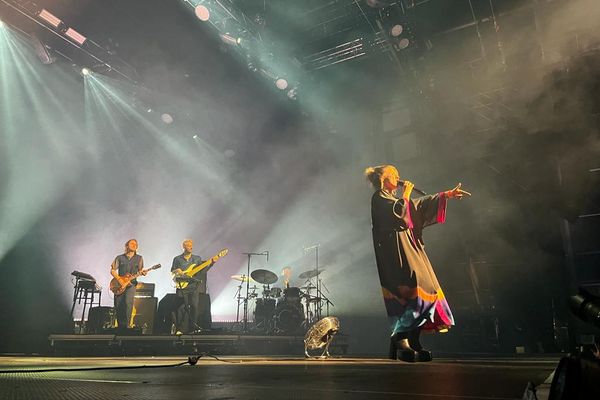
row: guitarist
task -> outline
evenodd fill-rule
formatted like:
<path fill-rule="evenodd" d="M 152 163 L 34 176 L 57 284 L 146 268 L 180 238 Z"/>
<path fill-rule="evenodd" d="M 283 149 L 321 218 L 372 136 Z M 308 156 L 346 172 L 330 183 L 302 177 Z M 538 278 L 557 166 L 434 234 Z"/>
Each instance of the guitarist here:
<path fill-rule="evenodd" d="M 198 318 L 202 316 L 203 328 L 210 328 L 210 299 L 207 293 L 207 272 L 214 264 L 218 259 L 217 255 L 211 259 L 211 264 L 207 267 L 195 275 L 185 288 L 181 288 L 177 284 L 177 295 L 183 299 L 186 310 L 185 314 L 178 318 L 178 331 L 185 332 L 199 331 Z M 185 239 L 182 244 L 184 252 L 174 258 L 171 270 L 177 282 L 177 276 L 182 274 L 190 265 L 194 264 L 198 265 L 204 262 L 200 256 L 192 254 L 193 246 L 193 241 L 189 239 Z M 186 316 L 189 318 L 187 326 L 185 330 L 184 320 Z"/>
<path fill-rule="evenodd" d="M 121 277 L 127 274 L 134 274 L 139 272 L 143 275 L 147 275 L 143 270 L 144 263 L 142 256 L 137 254 L 138 244 L 137 239 L 130 239 L 125 244 L 125 250 L 124 254 L 118 255 L 111 265 L 111 275 L 118 280 L 122 279 Z M 133 308 L 137 282 L 133 279 L 132 283 L 122 294 L 114 296 L 114 302 L 119 330 L 124 330 L 128 328 L 131 319 Z"/>

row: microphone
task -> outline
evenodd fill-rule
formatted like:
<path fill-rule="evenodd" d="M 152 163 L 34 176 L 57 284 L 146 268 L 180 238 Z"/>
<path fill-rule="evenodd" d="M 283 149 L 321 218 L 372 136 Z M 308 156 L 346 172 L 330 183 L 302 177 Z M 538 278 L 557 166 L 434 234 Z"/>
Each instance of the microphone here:
<path fill-rule="evenodd" d="M 413 191 L 424 196 L 428 194 L 422 190 L 418 189 L 417 187 L 413 187 Z M 405 181 L 401 180 L 399 180 L 398 183 L 402 185 L 404 185 Z"/>

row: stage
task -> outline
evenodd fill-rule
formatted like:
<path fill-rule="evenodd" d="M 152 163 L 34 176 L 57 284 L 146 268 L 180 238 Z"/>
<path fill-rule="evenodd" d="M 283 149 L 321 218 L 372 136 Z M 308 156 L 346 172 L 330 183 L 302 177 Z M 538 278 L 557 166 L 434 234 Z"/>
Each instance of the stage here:
<path fill-rule="evenodd" d="M 53 334 L 48 337 L 51 354 L 63 356 L 84 356 L 93 355 L 109 356 L 153 355 L 196 354 L 206 352 L 217 355 L 227 354 L 262 355 L 303 354 L 304 348 L 303 336 L 278 335 L 234 334 L 229 331 L 221 334 L 175 335 L 119 335 L 107 334 L 99 335 Z M 338 334 L 329 348 L 336 354 L 346 354 L 348 347 L 348 337 L 343 334 Z"/>
<path fill-rule="evenodd" d="M 0 399 L 113 399 L 117 398 L 140 399 L 204 398 L 209 399 L 309 399 L 317 398 L 340 399 L 522 399 L 528 383 L 542 384 L 552 372 L 557 362 L 558 358 L 491 358 L 437 359 L 431 363 L 412 364 L 376 358 L 334 358 L 326 360 L 307 359 L 298 357 L 242 357 L 224 356 L 218 360 L 205 355 L 195 365 L 171 366 L 186 361 L 186 357 L 72 358 L 22 357 L 0 357 Z M 32 373 L 23 372 L 5 373 L 9 370 L 29 370 L 33 369 L 76 369 L 71 371 Z M 538 399 L 547 398 L 547 384 L 539 387 Z M 157 368 L 131 368 L 143 366 L 165 366 Z M 78 370 L 97 367 L 99 370 Z"/>

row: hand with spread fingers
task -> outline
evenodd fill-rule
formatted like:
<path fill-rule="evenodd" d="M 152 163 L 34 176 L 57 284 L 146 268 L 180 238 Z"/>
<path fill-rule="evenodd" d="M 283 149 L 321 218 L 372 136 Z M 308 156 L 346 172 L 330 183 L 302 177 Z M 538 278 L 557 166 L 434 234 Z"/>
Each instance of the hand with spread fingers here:
<path fill-rule="evenodd" d="M 450 199 L 455 198 L 459 199 L 460 201 L 465 195 L 467 196 L 471 196 L 471 193 L 468 192 L 461 189 L 461 183 L 458 183 L 458 184 L 454 189 L 444 192 L 445 196 Z"/>

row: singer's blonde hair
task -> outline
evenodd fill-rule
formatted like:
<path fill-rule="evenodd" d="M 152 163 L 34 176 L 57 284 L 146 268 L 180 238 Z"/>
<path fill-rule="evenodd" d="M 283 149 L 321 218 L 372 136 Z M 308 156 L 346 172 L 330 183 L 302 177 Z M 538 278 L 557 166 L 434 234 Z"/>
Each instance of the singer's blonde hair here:
<path fill-rule="evenodd" d="M 390 174 L 395 173 L 399 175 L 399 173 L 396 167 L 392 165 L 381 165 L 379 166 L 369 167 L 365 169 L 364 174 L 373 187 L 377 189 L 382 189 L 384 186 L 384 181 Z"/>

